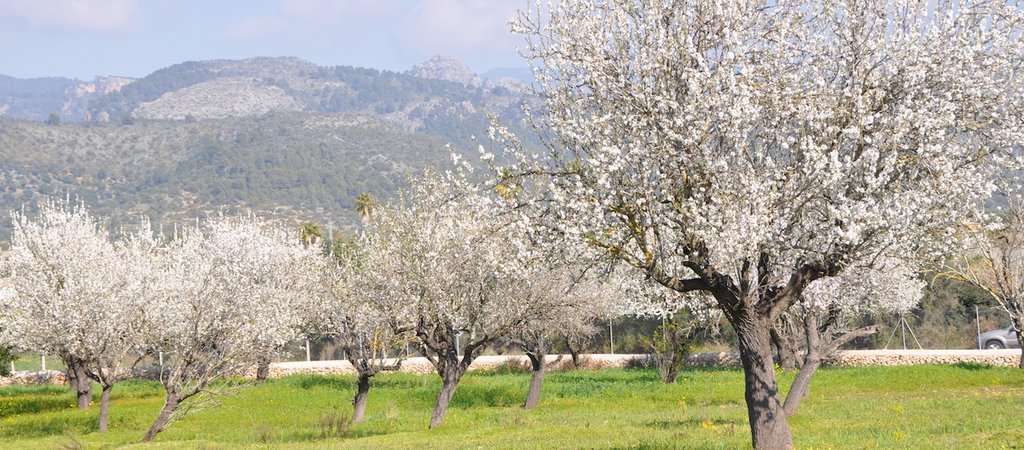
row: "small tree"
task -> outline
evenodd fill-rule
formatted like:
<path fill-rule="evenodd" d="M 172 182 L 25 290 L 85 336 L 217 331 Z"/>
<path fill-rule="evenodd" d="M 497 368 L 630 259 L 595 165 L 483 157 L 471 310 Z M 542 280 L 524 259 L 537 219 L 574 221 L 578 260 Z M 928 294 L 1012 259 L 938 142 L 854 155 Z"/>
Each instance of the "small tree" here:
<path fill-rule="evenodd" d="M 357 239 L 348 245 L 339 247 L 340 253 L 334 255 L 334 259 L 340 263 L 336 266 L 331 262 L 326 281 L 331 290 L 319 307 L 315 325 L 318 332 L 336 339 L 346 358 L 357 372 L 357 390 L 352 402 L 353 406 L 352 423 L 358 423 L 364 420 L 371 378 L 380 372 L 398 370 L 405 355 L 398 353 L 391 359 L 386 352 L 410 341 L 410 335 L 404 331 L 398 331 L 394 320 L 376 299 L 388 295 L 393 281 L 392 274 L 381 271 L 382 267 L 368 264 L 370 255 L 377 251 L 367 240 Z"/>
<path fill-rule="evenodd" d="M 374 210 L 376 207 L 378 202 L 369 192 L 362 192 L 355 198 L 355 212 L 362 222 L 364 226 L 370 221 Z"/>
<path fill-rule="evenodd" d="M 857 338 L 871 335 L 882 329 L 878 324 L 854 328 L 850 327 L 854 315 L 866 313 L 893 313 L 906 314 L 918 304 L 923 294 L 924 281 L 919 279 L 917 271 L 906 264 L 894 259 L 875 263 L 878 267 L 867 265 L 851 267 L 838 276 L 819 279 L 811 283 L 805 291 L 795 314 L 803 324 L 806 351 L 798 372 L 782 405 L 788 417 L 797 413 L 802 399 L 809 395 L 811 380 L 822 363 L 837 352 L 841 346 Z"/>
<path fill-rule="evenodd" d="M 168 243 L 156 263 L 162 277 L 157 281 L 156 300 L 147 311 L 149 323 L 153 324 L 148 339 L 151 345 L 173 355 L 160 374 L 166 393 L 165 402 L 158 416 L 142 441 L 149 441 L 178 418 L 197 409 L 232 384 L 227 382 L 212 383 L 233 375 L 240 375 L 270 349 L 279 348 L 296 336 L 302 317 L 299 307 L 317 285 L 316 270 L 320 257 L 316 250 L 304 247 L 293 232 L 265 225 L 252 216 L 213 219 L 195 228 L 186 228 Z"/>
<path fill-rule="evenodd" d="M 1024 263 L 1024 204 L 1020 192 L 1022 187 L 1016 184 L 1019 179 L 1007 184 L 1004 179 L 1001 198 L 1007 205 L 991 216 L 985 226 L 975 226 L 965 231 L 968 235 L 967 244 L 960 254 L 948 260 L 942 270 L 943 275 L 981 288 L 992 297 L 1008 316 L 1016 331 L 1018 342 L 1024 342 Z M 1024 369 L 1024 348 L 1018 366 Z"/>
<path fill-rule="evenodd" d="M 14 292 L 3 309 L 8 312 L 3 329 L 5 340 L 20 348 L 58 355 L 65 364 L 69 383 L 77 395 L 79 409 L 87 409 L 91 400 L 92 381 L 88 375 L 87 357 L 91 343 L 79 338 L 78 332 L 86 333 L 96 326 L 91 320 L 84 322 L 97 299 L 109 299 L 109 291 L 116 282 L 109 263 L 115 260 L 113 247 L 99 228 L 99 224 L 83 208 L 50 202 L 42 206 L 36 221 L 22 213 L 15 213 L 10 253 L 5 260 L 5 271 Z"/>
<path fill-rule="evenodd" d="M 394 320 L 395 332 L 412 332 L 443 382 L 430 423 L 431 428 L 441 425 L 459 382 L 472 362 L 486 346 L 507 335 L 536 314 L 537 310 L 525 294 L 530 267 L 527 261 L 532 253 L 525 243 L 522 227 L 502 214 L 496 203 L 502 201 L 487 193 L 493 192 L 468 182 L 462 172 L 441 176 L 429 173 L 412 183 L 413 187 L 395 203 L 378 207 L 373 220 L 364 230 L 363 238 L 373 250 L 367 256 L 366 266 L 389 276 L 391 281 L 387 294 L 372 300 Z"/>
<path fill-rule="evenodd" d="M 0 376 L 8 376 L 12 375 L 12 372 L 10 364 L 17 360 L 17 355 L 14 354 L 11 346 L 4 346 L 0 348 Z"/>
<path fill-rule="evenodd" d="M 572 362 L 573 368 L 580 368 L 581 364 L 580 356 L 594 340 L 601 330 L 595 323 L 601 316 L 596 315 L 588 317 L 580 315 L 576 324 L 577 326 L 567 329 L 559 330 Z"/>
<path fill-rule="evenodd" d="M 620 301 L 618 306 L 621 313 L 641 317 L 651 317 L 660 319 L 662 324 L 653 336 L 645 338 L 644 343 L 649 349 L 662 381 L 666 383 L 675 383 L 682 368 L 691 350 L 692 341 L 699 331 L 707 328 L 709 322 L 720 319 L 720 315 L 712 308 L 712 301 L 707 296 L 693 293 L 681 293 L 668 289 L 652 280 L 634 278 L 626 276 L 623 280 L 626 294 Z"/>
<path fill-rule="evenodd" d="M 94 379 L 103 387 L 99 415 L 99 432 L 107 431 L 111 391 L 117 382 L 130 375 L 130 370 L 143 357 L 141 335 L 147 297 L 144 293 L 149 278 L 146 254 L 153 241 L 147 225 L 143 230 L 116 243 L 112 242 L 103 228 L 83 207 L 56 203 L 44 204 L 35 219 L 19 212 L 14 215 L 15 230 L 5 268 L 12 291 L 3 309 L 10 312 L 3 320 L 4 340 L 23 348 L 58 355 L 68 364 L 68 378 L 78 395 L 78 404 L 81 409 L 87 408 L 91 397 L 91 386 Z M 125 360 L 135 361 L 127 366 L 122 365 Z"/>
<path fill-rule="evenodd" d="M 521 349 L 531 362 L 531 380 L 523 408 L 530 409 L 536 407 L 540 399 L 547 367 L 546 359 L 550 348 L 550 338 L 559 333 L 568 336 L 585 336 L 593 327 L 591 319 L 605 313 L 619 291 L 610 283 L 605 283 L 584 271 L 555 266 L 550 271 L 539 272 L 524 282 L 529 285 L 521 301 L 538 309 L 537 314 L 524 322 L 509 335 L 509 342 Z M 573 358 L 574 364 L 578 364 L 578 351 Z"/>

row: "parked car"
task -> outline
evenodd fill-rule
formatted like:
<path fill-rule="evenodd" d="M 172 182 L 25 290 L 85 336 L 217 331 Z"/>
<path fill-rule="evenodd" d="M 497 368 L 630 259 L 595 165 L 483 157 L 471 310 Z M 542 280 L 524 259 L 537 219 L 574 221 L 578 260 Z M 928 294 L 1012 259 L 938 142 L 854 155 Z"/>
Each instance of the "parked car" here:
<path fill-rule="evenodd" d="M 1008 327 L 985 332 L 979 335 L 978 340 L 979 348 L 992 349 L 997 349 L 1020 348 L 1020 344 L 1017 337 L 1016 331 L 1012 325 Z"/>

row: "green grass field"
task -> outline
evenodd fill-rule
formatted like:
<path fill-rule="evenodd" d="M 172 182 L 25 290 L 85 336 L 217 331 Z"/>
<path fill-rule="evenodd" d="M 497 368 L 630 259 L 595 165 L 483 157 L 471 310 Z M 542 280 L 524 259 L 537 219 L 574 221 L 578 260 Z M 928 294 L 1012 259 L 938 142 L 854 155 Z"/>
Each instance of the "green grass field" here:
<path fill-rule="evenodd" d="M 246 388 L 222 399 L 222 405 L 183 418 L 146 447 L 161 448 L 538 448 L 733 448 L 750 446 L 740 370 L 692 369 L 675 385 L 660 384 L 653 370 L 610 370 L 549 373 L 540 407 L 530 412 L 519 408 L 528 382 L 528 373 L 468 373 L 460 386 L 443 427 L 428 431 L 427 425 L 439 383 L 437 377 L 395 374 L 378 376 L 371 391 L 367 422 L 351 426 L 343 437 L 327 436 L 320 422 L 329 414 L 348 415 L 355 379 L 347 377 L 293 376 Z M 821 370 L 800 413 L 790 420 L 797 448 L 1008 448 L 1024 446 L 1024 370 L 962 365 L 901 367 L 829 368 Z M 162 390 L 156 382 L 125 382 L 114 391 L 110 433 L 96 433 L 97 404 L 87 411 L 75 410 L 73 396 L 62 385 L 0 388 L 0 448 L 109 448 L 135 445 L 154 418 L 162 403 Z M 788 383 L 794 374 L 781 372 L 782 383 Z"/>

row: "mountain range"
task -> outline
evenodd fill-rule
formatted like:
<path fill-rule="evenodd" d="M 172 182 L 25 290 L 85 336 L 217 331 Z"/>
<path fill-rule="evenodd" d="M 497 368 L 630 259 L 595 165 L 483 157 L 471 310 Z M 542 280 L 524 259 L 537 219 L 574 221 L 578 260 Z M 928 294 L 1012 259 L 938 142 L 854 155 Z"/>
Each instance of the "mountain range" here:
<path fill-rule="evenodd" d="M 293 57 L 186 62 L 161 69 L 139 79 L 106 77 L 87 82 L 59 77 L 24 80 L 0 75 L 0 209 L 30 208 L 51 196 L 78 198 L 116 226 L 137 221 L 143 214 L 157 223 L 169 224 L 232 209 L 248 209 L 273 218 L 295 222 L 312 220 L 344 228 L 355 227 L 354 197 L 365 191 L 379 198 L 390 198 L 410 174 L 429 166 L 444 166 L 452 150 L 473 159 L 478 153 L 476 136 L 485 136 L 492 119 L 528 136 L 522 105 L 533 100 L 524 82 L 511 77 L 495 81 L 474 73 L 456 59 L 438 56 L 401 73 L 343 66 L 324 67 Z M 0 221 L 0 239 L 9 234 L 9 219 Z M 524 75 L 522 71 L 502 70 L 501 75 Z"/>

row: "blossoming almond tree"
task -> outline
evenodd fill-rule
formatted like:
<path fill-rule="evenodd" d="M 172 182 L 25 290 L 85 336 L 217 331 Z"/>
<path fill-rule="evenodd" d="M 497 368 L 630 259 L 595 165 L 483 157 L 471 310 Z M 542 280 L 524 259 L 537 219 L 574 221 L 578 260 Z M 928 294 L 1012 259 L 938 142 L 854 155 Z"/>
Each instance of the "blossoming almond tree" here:
<path fill-rule="evenodd" d="M 972 284 L 986 291 L 1007 314 L 1016 331 L 1018 342 L 1024 342 L 1024 252 L 1024 202 L 1020 194 L 1019 180 L 1014 180 L 1015 186 L 1004 187 L 1002 198 L 1006 203 L 1006 207 L 991 215 L 990 219 L 984 226 L 978 225 L 967 231 L 969 237 L 962 253 L 948 260 L 941 272 L 946 276 Z M 1024 349 L 1018 366 L 1024 369 Z"/>
<path fill-rule="evenodd" d="M 532 205 L 549 215 L 539 223 L 570 240 L 586 242 L 637 268 L 637 276 L 649 276 L 677 292 L 708 291 L 736 331 L 745 375 L 745 395 L 755 448 L 789 448 L 793 443 L 779 395 L 769 344 L 771 323 L 797 301 L 811 280 L 840 273 L 846 263 L 884 253 L 903 258 L 943 250 L 939 244 L 952 241 L 955 230 L 991 191 L 990 175 L 1001 165 L 1011 165 L 1012 146 L 1022 142 L 1024 47 L 1021 7 L 1003 1 L 935 2 L 916 0 L 723 2 L 706 0 L 565 0 L 522 14 L 512 27 L 528 39 L 527 49 L 545 105 L 536 122 L 556 136 L 545 155 L 536 155 L 507 142 L 519 165 L 500 172 L 511 183 L 538 183 L 523 192 L 539 192 Z"/>
<path fill-rule="evenodd" d="M 113 305 L 100 311 L 105 316 L 116 317 L 120 312 L 113 302 L 120 268 L 116 264 L 115 248 L 98 222 L 82 207 L 51 202 L 42 205 L 36 218 L 17 212 L 13 214 L 14 230 L 12 234 L 11 251 L 5 261 L 5 271 L 15 295 L 8 297 L 9 304 L 4 307 L 8 312 L 3 329 L 5 339 L 18 347 L 60 356 L 67 368 L 68 380 L 77 394 L 79 409 L 87 409 L 90 402 L 92 381 L 88 374 L 88 358 L 92 353 L 94 332 L 100 327 L 118 328 L 116 322 L 92 319 L 93 312 L 101 305 Z"/>
<path fill-rule="evenodd" d="M 99 431 L 104 432 L 108 430 L 110 396 L 116 383 L 133 376 L 132 369 L 149 353 L 144 338 L 147 329 L 151 324 L 147 323 L 145 311 L 151 306 L 153 285 L 152 262 L 159 242 L 146 219 L 135 233 L 124 233 L 114 242 L 117 274 L 117 284 L 113 286 L 115 296 L 108 305 L 98 305 L 91 320 L 113 324 L 106 327 L 98 327 L 93 323 L 93 334 L 89 339 L 94 350 L 87 360 L 89 368 L 88 375 L 102 386 L 99 416 Z M 132 364 L 125 365 L 126 360 Z"/>
<path fill-rule="evenodd" d="M 362 237 L 372 250 L 367 255 L 366 266 L 387 275 L 391 281 L 386 295 L 377 296 L 378 307 L 394 319 L 396 332 L 410 332 L 415 335 L 425 356 L 430 360 L 443 382 L 430 423 L 431 428 L 441 425 L 459 382 L 472 362 L 486 346 L 507 335 L 543 309 L 525 295 L 532 251 L 525 242 L 521 221 L 506 219 L 498 205 L 500 199 L 492 192 L 467 181 L 465 173 L 460 171 L 443 175 L 428 173 L 413 182 L 410 190 L 392 204 L 378 206 Z"/>
<path fill-rule="evenodd" d="M 225 387 L 223 383 L 214 388 L 210 383 L 232 375 L 240 376 L 270 349 L 280 348 L 297 334 L 302 318 L 309 316 L 299 308 L 319 285 L 316 268 L 323 260 L 315 249 L 305 248 L 289 230 L 266 225 L 253 216 L 215 218 L 196 227 L 185 229 L 166 245 L 156 263 L 161 276 L 156 282 L 155 300 L 147 310 L 148 320 L 152 325 L 147 341 L 171 356 L 160 376 L 166 391 L 165 402 L 157 418 L 142 441 L 149 441 L 179 417 L 199 407 Z"/>
<path fill-rule="evenodd" d="M 22 213 L 15 213 L 11 250 L 4 267 L 12 296 L 5 296 L 3 309 L 10 313 L 3 318 L 3 340 L 26 349 L 60 355 L 67 365 L 69 380 L 78 395 L 78 407 L 84 409 L 89 406 L 93 379 L 102 385 L 98 431 L 107 432 L 111 391 L 117 381 L 130 376 L 132 367 L 143 357 L 140 331 L 143 326 L 144 297 L 139 295 L 146 278 L 146 263 L 137 261 L 133 254 L 145 241 L 153 239 L 147 228 L 115 244 L 99 221 L 90 215 L 84 206 L 50 202 L 41 206 L 35 217 Z M 124 361 L 135 361 L 125 367 Z"/>
<path fill-rule="evenodd" d="M 509 335 L 509 343 L 522 349 L 531 363 L 531 378 L 523 408 L 530 409 L 536 407 L 541 397 L 544 379 L 547 369 L 546 357 L 550 348 L 550 338 L 559 333 L 565 336 L 574 336 L 588 333 L 594 317 L 606 316 L 621 293 L 614 284 L 602 280 L 599 275 L 585 270 L 556 265 L 552 265 L 550 270 L 539 272 L 523 281 L 525 288 L 519 301 L 533 303 L 539 310 Z"/>
<path fill-rule="evenodd" d="M 399 330 L 391 311 L 383 309 L 379 298 L 390 295 L 395 280 L 391 278 L 392 274 L 380 270 L 388 268 L 369 264 L 371 254 L 378 250 L 359 237 L 347 245 L 337 247 L 341 254 L 332 255 L 338 264 L 331 263 L 325 270 L 324 282 L 328 289 L 315 309 L 316 313 L 313 328 L 320 334 L 334 338 L 348 360 L 357 372 L 357 390 L 352 402 L 353 406 L 352 423 L 358 423 L 364 420 L 371 378 L 380 372 L 398 370 L 405 356 L 401 352 L 390 358 L 387 351 L 396 349 L 412 340 L 410 334 L 404 330 Z"/>
<path fill-rule="evenodd" d="M 91 395 L 91 385 L 95 379 L 102 387 L 98 430 L 107 432 L 111 392 L 118 381 L 131 376 L 131 370 L 144 356 L 142 334 L 149 268 L 145 256 L 153 247 L 154 239 L 147 221 L 137 233 L 123 235 L 117 242 L 112 241 L 100 222 L 89 214 L 84 207 L 52 202 L 43 204 L 35 217 L 15 212 L 11 251 L 4 264 L 12 294 L 4 299 L 4 309 L 12 313 L 3 319 L 4 339 L 24 348 L 59 355 L 68 363 L 69 379 L 77 392 L 79 408 L 87 408 Z"/>

